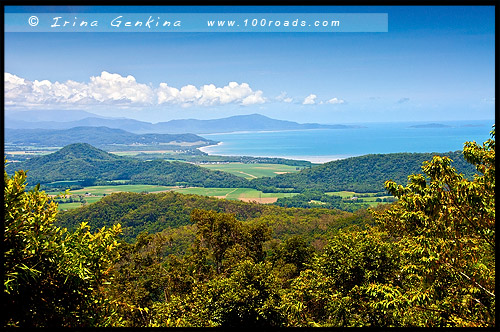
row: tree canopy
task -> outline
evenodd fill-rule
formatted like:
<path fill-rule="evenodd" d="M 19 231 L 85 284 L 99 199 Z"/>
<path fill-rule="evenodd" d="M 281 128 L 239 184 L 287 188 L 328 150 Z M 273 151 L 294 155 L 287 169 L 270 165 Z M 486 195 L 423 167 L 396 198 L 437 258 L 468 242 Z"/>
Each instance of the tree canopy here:
<path fill-rule="evenodd" d="M 129 194 L 114 194 L 81 210 L 81 218 L 68 214 L 56 224 L 57 205 L 37 187 L 26 192 L 26 173 L 20 170 L 10 177 L 4 171 L 4 227 L 3 252 L 5 259 L 3 326 L 36 327 L 84 327 L 117 326 L 140 327 L 308 327 L 495 327 L 495 129 L 489 140 L 480 145 L 475 142 L 464 143 L 463 156 L 478 172 L 471 179 L 454 169 L 448 156 L 435 155 L 421 166 L 422 173 L 408 175 L 406 186 L 389 179 L 384 187 L 399 200 L 394 203 L 371 209 L 362 209 L 353 213 L 324 209 L 285 208 L 167 193 L 155 195 Z M 120 219 L 129 229 L 141 228 L 132 232 L 128 242 L 119 243 Z M 154 227 L 143 227 L 149 219 L 154 221 Z M 63 229 L 64 224 L 73 226 L 71 230 Z M 166 220 L 176 214 L 178 219 Z M 146 230 L 159 230 L 149 234 Z"/>
<path fill-rule="evenodd" d="M 91 233 L 87 224 L 83 223 L 73 233 L 64 228 L 56 227 L 54 223 L 57 212 L 57 205 L 44 193 L 35 188 L 27 192 L 25 190 L 26 175 L 22 170 L 9 177 L 4 171 L 4 236 L 3 240 L 4 272 L 3 326 L 34 327 L 62 327 L 108 326 L 116 324 L 119 320 L 114 311 L 111 301 L 103 295 L 102 289 L 110 280 L 110 270 L 117 257 L 117 236 L 120 232 L 120 225 L 101 229 L 97 232 Z"/>

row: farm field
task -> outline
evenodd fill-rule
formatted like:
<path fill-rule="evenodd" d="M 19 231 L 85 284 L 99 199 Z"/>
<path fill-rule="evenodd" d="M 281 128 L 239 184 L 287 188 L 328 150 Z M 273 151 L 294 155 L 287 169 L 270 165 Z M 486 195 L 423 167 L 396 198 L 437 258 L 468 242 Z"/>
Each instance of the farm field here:
<path fill-rule="evenodd" d="M 185 194 L 194 194 L 208 196 L 233 200 L 240 200 L 249 202 L 254 201 L 261 203 L 274 203 L 278 198 L 285 197 L 290 197 L 297 194 L 293 193 L 263 193 L 255 189 L 245 188 L 181 188 L 177 189 L 174 189 L 174 191 Z"/>
<path fill-rule="evenodd" d="M 135 157 L 139 154 L 157 154 L 174 155 L 178 153 L 173 150 L 174 149 L 169 149 L 161 148 L 163 149 L 155 150 L 140 150 L 120 151 L 109 151 L 109 154 L 110 153 L 121 156 L 131 157 Z"/>
<path fill-rule="evenodd" d="M 214 170 L 218 170 L 226 172 L 249 179 L 257 178 L 262 177 L 273 177 L 279 174 L 297 172 L 300 170 L 300 167 L 280 164 L 256 164 L 234 163 L 226 163 L 224 164 L 200 164 L 200 166 Z"/>
<path fill-rule="evenodd" d="M 114 185 L 110 186 L 91 186 L 76 190 L 71 190 L 70 193 L 75 196 L 82 196 L 84 201 L 88 204 L 93 203 L 98 201 L 106 195 L 116 192 L 160 192 L 170 190 L 175 187 L 164 186 L 148 185 Z M 58 202 L 59 206 L 59 210 L 65 210 L 77 208 L 83 205 L 81 202 L 70 202 L 68 203 Z M 47 190 L 47 194 L 52 195 L 57 195 L 61 192 L 55 191 L 51 192 Z"/>
<path fill-rule="evenodd" d="M 393 196 L 389 195 L 383 196 L 376 196 L 377 193 L 359 193 L 351 191 L 339 191 L 337 192 L 327 192 L 324 194 L 330 195 L 341 196 L 342 198 L 346 198 L 357 197 L 362 200 L 363 203 L 367 203 L 371 206 L 377 206 L 377 205 L 386 203 L 388 202 L 381 202 L 376 200 L 379 199 L 393 199 Z"/>
<path fill-rule="evenodd" d="M 173 191 L 185 194 L 195 194 L 233 200 L 240 200 L 250 202 L 254 201 L 263 204 L 276 202 L 277 198 L 294 196 L 296 193 L 263 193 L 257 190 L 248 188 L 205 188 L 197 187 L 183 188 L 167 186 L 143 185 L 114 185 L 112 186 L 91 186 L 76 190 L 72 190 L 70 194 L 82 196 L 86 203 L 93 203 L 99 200 L 106 195 L 116 192 L 146 192 L 151 193 L 167 191 Z M 82 202 L 72 202 L 70 203 L 59 203 L 59 210 L 73 209 L 81 206 Z M 61 192 L 46 192 L 50 195 L 56 195 Z"/>
<path fill-rule="evenodd" d="M 163 191 L 170 190 L 175 187 L 169 186 L 145 185 L 112 185 L 110 186 L 92 186 L 81 189 L 71 191 L 71 193 L 76 194 L 84 194 L 89 193 L 93 195 L 101 196 L 104 194 L 109 194 L 115 192 L 159 192 Z"/>

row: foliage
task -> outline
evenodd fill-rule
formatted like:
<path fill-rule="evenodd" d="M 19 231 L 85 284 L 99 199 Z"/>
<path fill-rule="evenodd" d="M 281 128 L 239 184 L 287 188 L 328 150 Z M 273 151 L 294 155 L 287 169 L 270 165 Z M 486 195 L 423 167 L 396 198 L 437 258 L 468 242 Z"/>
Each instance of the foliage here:
<path fill-rule="evenodd" d="M 407 174 L 418 173 L 423 161 L 431 159 L 434 154 L 428 153 L 392 153 L 390 154 L 373 154 L 333 161 L 306 169 L 297 173 L 281 174 L 271 178 L 261 178 L 252 180 L 250 184 L 255 188 L 267 192 L 277 192 L 281 190 L 291 190 L 295 192 L 318 191 L 323 193 L 328 192 L 345 190 L 359 192 L 373 192 L 384 191 L 384 182 L 389 179 L 400 182 L 406 180 Z M 446 155 L 455 160 L 455 166 L 469 178 L 472 178 L 475 171 L 472 165 L 468 164 L 459 151 L 438 154 Z"/>
<path fill-rule="evenodd" d="M 305 270 L 311 263 L 315 253 L 315 248 L 306 240 L 304 236 L 299 235 L 295 235 L 288 238 L 280 244 L 274 243 L 272 244 L 274 248 L 269 252 L 269 259 L 273 265 L 273 272 L 282 282 L 284 287 L 288 287 L 290 280 L 291 280 L 299 275 L 301 271 Z"/>
<path fill-rule="evenodd" d="M 445 326 L 494 327 L 495 321 L 495 130 L 491 138 L 481 146 L 472 141 L 465 144 L 462 159 L 468 161 L 478 174 L 472 177 L 458 173 L 448 157 L 437 155 L 421 167 L 424 174 L 410 174 L 406 188 L 388 180 L 385 188 L 399 201 L 353 212 L 318 208 L 288 208 L 272 205 L 256 204 L 168 192 L 159 194 L 119 193 L 108 195 L 100 201 L 59 215 L 56 223 L 71 228 L 73 233 L 55 226 L 56 205 L 37 189 L 24 193 L 25 172 L 18 172 L 10 179 L 5 172 L 7 274 L 4 285 L 9 301 L 5 310 L 10 316 L 4 325 L 31 326 L 94 326 L 117 325 L 133 327 L 251 327 L 255 328 L 309 326 L 332 327 L 438 327 Z M 117 247 L 118 224 L 123 224 L 126 242 Z M 404 169 L 419 158 L 410 155 L 411 162 L 399 161 Z M 313 199 L 318 192 L 304 192 L 302 199 Z M 377 179 L 382 163 L 373 165 Z M 398 162 L 393 159 L 393 169 L 399 177 Z M 86 222 L 100 232 L 91 234 Z M 301 174 L 315 174 L 313 169 Z M 323 197 L 336 202 L 339 198 Z"/>
<path fill-rule="evenodd" d="M 401 325 L 443 326 L 495 326 L 495 139 L 495 130 L 493 128 L 492 137 L 481 146 L 473 142 L 466 142 L 463 152 L 465 159 L 473 164 L 479 173 L 470 181 L 450 166 L 451 160 L 446 157 L 435 156 L 430 162 L 426 162 L 422 168 L 426 177 L 420 174 L 408 176 L 408 185 L 404 187 L 392 181 L 386 182 L 386 189 L 400 200 L 391 209 L 376 216 L 381 225 L 400 240 L 402 260 L 401 276 L 404 290 L 400 298 L 402 309 Z"/>
<path fill-rule="evenodd" d="M 356 203 L 352 200 L 342 199 L 342 197 L 333 195 L 329 195 L 316 191 L 306 191 L 304 193 L 290 197 L 286 197 L 280 198 L 274 204 L 279 206 L 290 207 L 310 208 L 315 207 L 331 208 L 340 209 L 344 211 L 348 211 L 352 212 L 361 208 L 368 208 L 369 204 Z"/>
<path fill-rule="evenodd" d="M 371 228 L 363 231 L 352 230 L 347 232 L 340 231 L 337 235 L 331 238 L 328 244 L 320 254 L 316 256 L 310 267 L 302 272 L 292 283 L 291 289 L 284 294 L 283 310 L 287 313 L 290 326 L 390 326 L 392 321 L 390 313 L 375 307 L 371 304 L 376 300 L 366 292 L 371 287 L 390 284 L 395 279 L 399 258 L 396 247 L 388 238 L 386 234 Z"/>
<path fill-rule="evenodd" d="M 274 231 L 276 237 L 283 239 L 288 236 L 296 234 L 307 234 L 308 241 L 327 237 L 329 232 L 341 227 L 368 222 L 374 218 L 364 210 L 359 210 L 354 213 L 350 213 L 337 210 L 316 208 L 312 209 L 285 208 L 276 206 L 220 199 L 195 195 L 186 195 L 170 192 L 152 194 L 130 193 L 114 193 L 106 196 L 99 201 L 80 208 L 58 213 L 58 224 L 74 230 L 81 222 L 87 222 L 94 228 L 109 227 L 118 223 L 123 226 L 123 241 L 132 242 L 140 232 L 156 233 L 179 227 L 190 225 L 190 215 L 195 208 L 219 212 L 234 213 L 237 219 L 249 222 L 257 222 L 262 221 Z"/>
<path fill-rule="evenodd" d="M 266 275 L 270 265 L 262 264 L 265 257 L 262 244 L 270 238 L 269 229 L 262 224 L 245 224 L 235 219 L 234 215 L 195 209 L 191 215 L 191 220 L 194 225 L 196 235 L 189 252 L 181 258 L 171 255 L 166 258 L 170 237 L 163 234 L 140 234 L 133 245 L 124 244 L 122 258 L 115 267 L 116 282 L 109 287 L 109 292 L 121 302 L 136 308 L 154 308 L 149 314 L 142 311 L 122 311 L 127 325 L 134 326 L 146 326 L 151 324 L 168 325 L 173 324 L 167 319 L 172 315 L 185 315 L 181 308 L 193 306 L 198 309 L 191 313 L 180 320 L 197 325 L 204 324 L 199 315 L 214 314 L 214 310 L 219 310 L 219 319 L 209 318 L 219 322 L 215 325 L 235 324 L 240 318 L 246 323 L 250 323 L 262 314 L 253 312 L 266 300 L 272 290 L 272 301 L 278 300 L 277 288 L 263 285 L 262 283 L 273 283 L 274 277 Z M 266 305 L 264 311 L 270 311 L 263 316 L 266 320 L 271 319 L 276 306 Z M 204 309 L 199 308 L 214 302 L 219 302 L 214 308 Z M 239 303 L 235 309 L 234 313 L 227 312 L 235 303 Z M 193 317 L 201 320 L 194 324 Z M 241 301 L 247 302 L 243 307 Z M 207 297 L 211 298 L 208 303 Z"/>
<path fill-rule="evenodd" d="M 73 232 L 54 226 L 58 206 L 44 193 L 35 188 L 29 192 L 25 191 L 26 172 L 18 171 L 11 178 L 4 171 L 4 229 L 3 250 L 5 275 L 4 280 L 4 291 L 3 326 L 38 327 L 83 326 L 105 326 L 119 324 L 112 302 L 104 296 L 102 289 L 110 280 L 109 271 L 116 257 L 117 236 L 120 232 L 120 226 L 116 225 L 108 229 L 103 228 L 93 234 L 89 232 L 89 226 L 83 223 Z"/>
<path fill-rule="evenodd" d="M 191 294 L 186 297 L 175 296 L 169 303 L 155 304 L 155 325 L 160 326 L 219 327 L 229 328 L 244 327 L 270 327 L 283 326 L 284 316 L 279 309 L 281 299 L 278 291 L 279 289 L 277 280 L 271 272 L 269 263 L 255 263 L 247 259 L 237 264 L 229 276 L 221 276 L 196 286 Z"/>

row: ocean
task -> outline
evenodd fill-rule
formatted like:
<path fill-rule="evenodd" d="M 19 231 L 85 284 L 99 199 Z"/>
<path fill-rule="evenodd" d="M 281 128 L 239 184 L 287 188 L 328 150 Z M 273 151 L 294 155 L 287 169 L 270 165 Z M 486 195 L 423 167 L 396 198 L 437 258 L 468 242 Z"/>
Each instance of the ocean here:
<path fill-rule="evenodd" d="M 356 156 L 371 154 L 406 152 L 444 152 L 462 150 L 464 142 L 473 140 L 481 144 L 489 138 L 495 120 L 472 120 L 466 121 L 441 122 L 437 125 L 426 122 L 371 123 L 357 124 L 358 128 L 338 129 L 325 129 L 278 131 L 242 132 L 207 134 L 200 135 L 219 142 L 220 144 L 201 148 L 206 153 L 216 155 L 271 157 L 306 160 L 316 163 L 321 163 Z"/>

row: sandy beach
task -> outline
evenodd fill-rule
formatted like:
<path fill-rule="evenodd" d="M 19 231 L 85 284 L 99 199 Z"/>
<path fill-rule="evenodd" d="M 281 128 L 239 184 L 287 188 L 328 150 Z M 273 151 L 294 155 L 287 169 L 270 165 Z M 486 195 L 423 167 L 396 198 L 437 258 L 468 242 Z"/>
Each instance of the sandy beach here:
<path fill-rule="evenodd" d="M 211 147 L 212 148 L 223 144 L 223 142 L 220 142 L 214 145 L 209 145 L 202 147 L 196 148 L 202 152 L 206 153 L 210 155 L 210 154 L 214 154 L 210 152 Z"/>
<path fill-rule="evenodd" d="M 352 155 L 334 155 L 332 156 L 251 156 L 258 158 L 258 157 L 265 158 L 278 158 L 296 160 L 304 160 L 312 162 L 310 163 L 321 164 L 326 163 L 332 161 L 349 158 Z M 234 156 L 241 156 L 245 154 L 234 154 L 227 155 L 229 154 L 214 153 L 213 150 L 215 147 L 225 144 L 222 142 L 218 142 L 220 143 L 197 148 L 201 151 L 210 155 Z"/>

